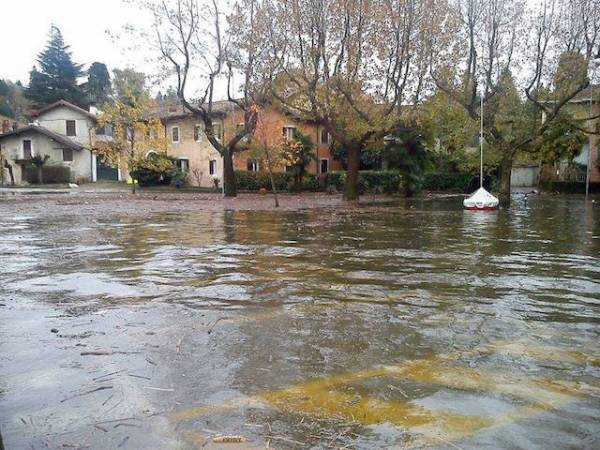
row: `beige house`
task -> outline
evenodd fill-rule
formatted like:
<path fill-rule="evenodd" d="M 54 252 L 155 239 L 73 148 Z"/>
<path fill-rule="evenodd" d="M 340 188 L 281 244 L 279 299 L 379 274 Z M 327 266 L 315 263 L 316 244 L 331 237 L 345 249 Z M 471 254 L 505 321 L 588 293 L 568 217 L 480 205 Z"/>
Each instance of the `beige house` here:
<path fill-rule="evenodd" d="M 188 172 L 187 182 L 193 186 L 214 187 L 213 178 L 222 179 L 223 159 L 210 143 L 204 133 L 204 125 L 180 104 L 159 104 L 158 114 L 165 127 L 165 133 L 168 143 L 167 155 L 177 158 L 177 164 L 180 169 Z M 307 172 L 323 176 L 332 170 L 342 170 L 341 162 L 335 159 L 329 151 L 331 139 L 327 131 L 316 123 L 300 121 L 269 107 L 262 110 L 253 139 L 259 142 L 265 141 L 269 146 L 275 147 L 285 139 L 292 138 L 297 130 L 309 136 L 314 141 L 316 160 L 307 165 Z M 244 123 L 243 111 L 232 102 L 224 100 L 213 102 L 213 122 L 220 139 L 230 139 Z M 234 169 L 242 171 L 258 171 L 265 170 L 264 164 L 248 150 L 234 153 Z M 282 172 L 286 170 L 285 166 L 279 165 L 273 169 Z"/>
<path fill-rule="evenodd" d="M 190 113 L 185 111 L 181 105 L 163 105 L 159 111 L 159 116 L 165 127 L 165 133 L 168 144 L 167 155 L 176 158 L 176 164 L 179 169 L 188 173 L 187 182 L 194 186 L 213 187 L 215 178 L 219 180 L 219 186 L 222 182 L 223 160 L 221 156 L 208 140 L 204 132 L 204 125 L 192 117 Z M 214 122 L 217 133 L 222 136 L 223 132 L 223 116 L 222 112 L 216 112 Z"/>

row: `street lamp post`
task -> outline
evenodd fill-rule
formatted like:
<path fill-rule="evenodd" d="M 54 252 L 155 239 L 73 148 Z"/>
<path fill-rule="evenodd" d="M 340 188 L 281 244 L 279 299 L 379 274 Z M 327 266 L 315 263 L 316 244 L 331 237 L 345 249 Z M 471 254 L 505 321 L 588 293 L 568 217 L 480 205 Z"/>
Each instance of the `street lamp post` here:
<path fill-rule="evenodd" d="M 591 70 L 590 83 L 589 107 L 590 127 L 593 125 L 592 119 L 593 115 L 593 77 L 595 69 L 600 65 L 600 58 L 597 58 L 590 61 Z M 589 135 L 588 152 L 588 158 L 586 170 L 586 181 L 585 198 L 587 202 L 589 195 L 589 188 L 591 172 L 592 160 L 592 143 L 593 135 L 591 131 Z"/>

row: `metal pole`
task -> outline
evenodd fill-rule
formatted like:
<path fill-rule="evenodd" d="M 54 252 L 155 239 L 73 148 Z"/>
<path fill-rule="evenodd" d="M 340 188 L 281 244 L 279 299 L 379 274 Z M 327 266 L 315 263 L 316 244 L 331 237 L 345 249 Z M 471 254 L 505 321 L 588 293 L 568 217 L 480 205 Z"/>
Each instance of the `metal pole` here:
<path fill-rule="evenodd" d="M 480 101 L 480 188 L 483 188 L 483 94 L 481 94 Z"/>
<path fill-rule="evenodd" d="M 589 190 L 590 176 L 592 161 L 592 139 L 593 135 L 590 131 L 589 137 L 588 152 L 588 158 L 586 170 L 586 180 L 585 197 L 586 202 L 589 197 Z M 590 83 L 589 114 L 589 118 L 593 117 L 593 85 L 594 84 Z M 592 123 L 590 118 L 590 126 L 593 126 L 593 121 Z"/>

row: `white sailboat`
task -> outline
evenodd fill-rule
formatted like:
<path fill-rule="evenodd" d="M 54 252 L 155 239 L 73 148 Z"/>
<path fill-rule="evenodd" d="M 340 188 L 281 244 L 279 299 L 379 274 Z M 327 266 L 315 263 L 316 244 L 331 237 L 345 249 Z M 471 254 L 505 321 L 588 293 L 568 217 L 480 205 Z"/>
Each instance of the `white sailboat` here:
<path fill-rule="evenodd" d="M 499 204 L 499 200 L 485 189 L 483 187 L 483 93 L 480 98 L 480 178 L 480 188 L 469 197 L 463 200 L 463 207 L 468 210 L 496 210 Z"/>

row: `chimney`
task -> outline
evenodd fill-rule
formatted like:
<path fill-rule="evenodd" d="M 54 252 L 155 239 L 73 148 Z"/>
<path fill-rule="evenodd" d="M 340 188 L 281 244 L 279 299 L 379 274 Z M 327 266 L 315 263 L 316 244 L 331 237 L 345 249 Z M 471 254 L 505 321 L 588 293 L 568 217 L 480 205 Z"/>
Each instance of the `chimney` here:
<path fill-rule="evenodd" d="M 91 115 L 97 116 L 98 114 L 98 109 L 96 105 L 96 103 L 92 102 L 89 106 L 89 111 Z"/>
<path fill-rule="evenodd" d="M 0 133 L 4 134 L 10 131 L 10 124 L 8 120 L 4 120 L 3 119 L 1 128 Z"/>

